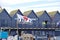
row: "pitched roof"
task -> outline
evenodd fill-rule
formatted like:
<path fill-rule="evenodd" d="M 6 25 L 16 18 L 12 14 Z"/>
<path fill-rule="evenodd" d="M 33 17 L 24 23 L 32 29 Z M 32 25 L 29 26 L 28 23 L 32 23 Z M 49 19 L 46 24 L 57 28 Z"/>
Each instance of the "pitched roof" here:
<path fill-rule="evenodd" d="M 47 13 L 51 16 L 49 17 L 54 17 L 54 15 L 59 11 L 54 11 Z"/>
<path fill-rule="evenodd" d="M 14 16 L 15 13 L 16 15 L 16 12 L 20 9 L 15 9 L 17 10 L 14 10 L 10 12 L 10 16 Z"/>
<path fill-rule="evenodd" d="M 28 10 L 30 11 L 26 11 L 22 14 L 26 16 L 27 16 L 34 10 Z"/>
<path fill-rule="evenodd" d="M 2 10 L 1 8 L 0 13 L 4 11 L 6 12 L 4 13 L 7 13 L 9 17 L 11 17 L 8 12 L 7 12 L 5 8 L 3 9 Z"/>
<path fill-rule="evenodd" d="M 6 11 L 7 12 L 5 8 L 4 9 L 0 9 L 0 14 L 2 11 Z"/>
<path fill-rule="evenodd" d="M 36 12 L 36 14 L 38 17 L 42 15 L 44 12 L 45 11 L 38 11 L 40 12 Z"/>

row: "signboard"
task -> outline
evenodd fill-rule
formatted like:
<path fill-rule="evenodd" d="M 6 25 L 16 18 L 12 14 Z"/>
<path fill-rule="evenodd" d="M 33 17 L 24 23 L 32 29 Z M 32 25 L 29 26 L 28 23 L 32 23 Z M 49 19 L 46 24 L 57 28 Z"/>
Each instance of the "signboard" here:
<path fill-rule="evenodd" d="M 2 31 L 0 31 L 0 38 L 7 38 L 8 36 L 8 32 Z"/>

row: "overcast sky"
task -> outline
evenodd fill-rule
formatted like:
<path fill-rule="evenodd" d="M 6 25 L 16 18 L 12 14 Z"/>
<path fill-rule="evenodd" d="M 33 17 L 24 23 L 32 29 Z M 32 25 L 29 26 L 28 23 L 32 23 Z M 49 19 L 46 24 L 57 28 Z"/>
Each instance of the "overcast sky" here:
<path fill-rule="evenodd" d="M 29 10 L 34 10 L 35 12 L 45 10 L 49 12 L 50 11 L 56 11 L 56 10 L 60 11 L 60 0 L 0 0 L 0 5 L 3 9 L 4 8 L 9 12 L 16 9 L 19 9 L 23 12 Z"/>

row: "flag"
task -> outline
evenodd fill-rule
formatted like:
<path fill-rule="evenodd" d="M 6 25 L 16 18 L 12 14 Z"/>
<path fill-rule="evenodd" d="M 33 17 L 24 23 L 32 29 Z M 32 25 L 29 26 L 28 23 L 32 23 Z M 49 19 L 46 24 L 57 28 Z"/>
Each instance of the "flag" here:
<path fill-rule="evenodd" d="M 23 17 L 22 16 L 22 15 L 17 14 L 17 20 L 20 22 L 22 22 Z"/>
<path fill-rule="evenodd" d="M 17 18 L 19 22 L 26 24 L 27 23 L 32 23 L 33 20 L 37 20 L 35 19 L 31 18 L 33 19 L 26 17 L 28 16 L 23 16 L 19 14 L 17 14 Z"/>
<path fill-rule="evenodd" d="M 28 19 L 28 17 L 24 16 L 23 17 L 23 18 L 26 22 Z"/>

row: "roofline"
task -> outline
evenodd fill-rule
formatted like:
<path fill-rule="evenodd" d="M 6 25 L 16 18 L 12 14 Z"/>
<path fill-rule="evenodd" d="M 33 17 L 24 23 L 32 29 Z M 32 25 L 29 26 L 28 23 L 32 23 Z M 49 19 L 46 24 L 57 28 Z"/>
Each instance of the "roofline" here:
<path fill-rule="evenodd" d="M 38 18 L 38 17 L 34 11 L 33 9 L 28 15 L 28 17 L 31 13 L 32 11 L 37 18 Z"/>
<path fill-rule="evenodd" d="M 4 8 L 1 13 L 4 11 L 7 13 L 10 18 L 12 17 L 8 14 L 8 13 L 5 8 Z"/>

